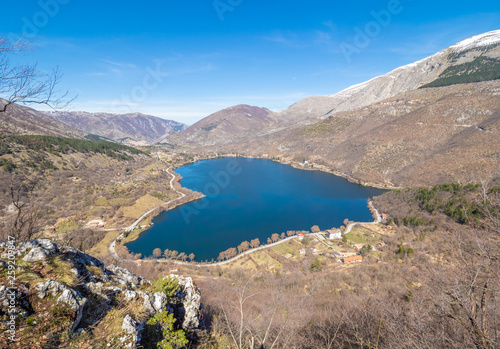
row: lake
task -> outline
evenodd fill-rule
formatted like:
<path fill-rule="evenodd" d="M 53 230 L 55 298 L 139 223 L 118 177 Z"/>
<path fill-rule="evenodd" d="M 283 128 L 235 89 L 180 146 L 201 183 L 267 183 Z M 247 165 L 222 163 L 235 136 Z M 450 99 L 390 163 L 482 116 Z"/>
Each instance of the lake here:
<path fill-rule="evenodd" d="M 382 194 L 384 190 L 353 184 L 342 178 L 328 173 L 298 169 L 269 160 L 240 158 L 222 158 L 211 160 L 206 160 L 175 169 L 183 177 L 180 183 L 184 187 L 204 193 L 206 197 L 162 213 L 153 219 L 153 226 L 142 234 L 138 239 L 127 244 L 128 249 L 135 253 L 140 253 L 145 257 L 150 256 L 154 248 L 176 250 L 187 254 L 194 253 L 196 261 L 216 260 L 220 252 L 232 247 L 236 247 L 242 242 L 258 238 L 263 245 L 274 232 L 280 234 L 289 230 L 309 230 L 313 225 L 317 225 L 323 230 L 341 226 L 345 218 L 354 221 L 372 221 L 373 219 L 367 205 L 367 198 Z"/>

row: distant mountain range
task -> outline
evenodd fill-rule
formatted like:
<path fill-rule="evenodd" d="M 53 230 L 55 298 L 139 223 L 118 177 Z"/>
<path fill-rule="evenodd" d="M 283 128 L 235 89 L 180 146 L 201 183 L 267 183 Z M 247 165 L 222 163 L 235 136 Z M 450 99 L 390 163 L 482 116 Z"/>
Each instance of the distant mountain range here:
<path fill-rule="evenodd" d="M 491 176 L 498 177 L 500 165 L 500 34 L 499 30 L 470 38 L 417 62 L 395 69 L 388 73 L 329 96 L 315 96 L 306 98 L 280 112 L 272 112 L 266 109 L 242 105 L 229 108 L 210 115 L 182 132 L 162 138 L 165 142 L 191 147 L 200 152 L 234 152 L 250 155 L 266 154 L 292 160 L 310 159 L 327 165 L 353 178 L 377 184 L 404 185 L 426 184 L 454 180 L 468 180 Z"/>
<path fill-rule="evenodd" d="M 22 106 L 16 104 L 12 104 L 7 108 L 6 112 L 0 113 L 0 128 L 4 134 L 31 134 L 44 135 L 82 139 L 87 135 L 87 133 L 56 120 L 48 116 L 41 112 L 31 108 Z M 0 98 L 0 105 L 2 105 L 6 102 Z"/>
<path fill-rule="evenodd" d="M 79 129 L 87 133 L 104 137 L 119 142 L 137 146 L 142 145 L 148 145 L 154 142 L 161 137 L 187 129 L 186 125 L 176 121 L 168 120 L 153 116 L 139 113 L 120 114 L 100 113 L 55 111 L 53 112 L 45 112 L 46 115 L 54 119 L 74 128 Z"/>

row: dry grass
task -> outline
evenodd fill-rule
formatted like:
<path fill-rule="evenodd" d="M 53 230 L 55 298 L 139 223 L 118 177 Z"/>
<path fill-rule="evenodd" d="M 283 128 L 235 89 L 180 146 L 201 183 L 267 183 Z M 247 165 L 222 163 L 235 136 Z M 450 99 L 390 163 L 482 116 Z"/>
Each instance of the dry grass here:
<path fill-rule="evenodd" d="M 136 219 L 140 217 L 143 213 L 147 211 L 163 204 L 163 201 L 156 198 L 148 194 L 147 194 L 137 199 L 133 206 L 122 207 L 123 213 L 125 217 Z"/>
<path fill-rule="evenodd" d="M 87 253 L 98 258 L 102 257 L 107 256 L 109 255 L 108 248 L 112 241 L 116 239 L 121 233 L 121 231 L 112 231 L 107 233 L 105 237 L 96 245 L 86 252 Z"/>

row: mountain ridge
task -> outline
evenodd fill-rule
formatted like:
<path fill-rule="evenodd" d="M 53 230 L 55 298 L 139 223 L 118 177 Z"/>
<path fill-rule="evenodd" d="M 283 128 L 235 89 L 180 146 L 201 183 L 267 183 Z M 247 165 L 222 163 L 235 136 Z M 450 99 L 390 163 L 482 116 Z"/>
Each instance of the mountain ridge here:
<path fill-rule="evenodd" d="M 55 111 L 51 112 L 45 112 L 45 114 L 74 128 L 81 129 L 86 132 L 111 139 L 123 143 L 134 146 L 147 145 L 154 143 L 157 139 L 169 134 L 184 130 L 187 126 L 179 122 L 171 120 L 166 120 L 155 116 L 139 113 L 118 114 L 114 113 L 94 113 L 79 111 L 70 112 L 66 111 Z"/>
<path fill-rule="evenodd" d="M 5 135 L 43 135 L 73 138 L 84 139 L 87 134 L 84 132 L 47 116 L 43 113 L 34 109 L 16 104 L 11 104 L 5 112 L 0 113 L 0 127 Z M 0 105 L 5 103 L 4 99 L 0 99 Z"/>
<path fill-rule="evenodd" d="M 447 69 L 476 61 L 478 57 L 485 57 L 500 61 L 500 29 L 466 39 L 428 57 L 393 70 L 387 73 L 328 96 L 310 96 L 279 112 L 269 112 L 261 124 L 254 127 L 252 133 L 247 129 L 222 130 L 218 126 L 210 129 L 189 128 L 167 139 L 173 144 L 190 147 L 196 152 L 237 153 L 252 156 L 268 156 L 289 161 L 309 160 L 361 181 L 392 186 L 424 185 L 477 179 L 482 176 L 498 177 L 500 146 L 497 132 L 500 116 L 500 80 L 494 79 L 465 84 L 455 83 L 442 87 L 420 88 L 426 84 L 438 80 Z M 209 124 L 222 112 L 226 117 L 240 120 L 243 109 L 240 105 L 210 115 L 198 123 Z"/>
<path fill-rule="evenodd" d="M 375 77 L 367 81 L 351 86 L 332 95 L 322 96 L 309 96 L 278 112 L 270 112 L 267 116 L 272 120 L 266 120 L 260 126 L 259 134 L 273 133 L 278 129 L 294 128 L 301 125 L 313 123 L 338 113 L 366 106 L 386 99 L 401 93 L 416 89 L 435 80 L 449 67 L 456 63 L 461 63 L 475 59 L 481 52 L 481 48 L 490 45 L 494 46 L 488 53 L 488 57 L 494 57 L 500 60 L 500 29 L 471 37 L 420 60 L 394 69 L 383 75 Z M 227 143 L 228 139 L 240 139 L 247 136 L 247 130 L 237 130 L 231 134 L 224 132 L 219 134 L 215 128 L 207 131 L 212 131 L 210 136 L 193 126 L 167 142 L 183 144 L 184 140 L 189 145 L 196 144 L 196 138 L 200 139 L 198 145 L 207 144 L 214 145 L 220 143 Z M 228 117 L 232 110 L 241 114 L 241 105 L 227 108 L 208 116 L 200 121 L 208 124 L 222 112 Z M 451 61 L 450 55 L 459 56 L 463 54 L 459 61 Z M 168 136 L 161 139 L 168 140 Z"/>

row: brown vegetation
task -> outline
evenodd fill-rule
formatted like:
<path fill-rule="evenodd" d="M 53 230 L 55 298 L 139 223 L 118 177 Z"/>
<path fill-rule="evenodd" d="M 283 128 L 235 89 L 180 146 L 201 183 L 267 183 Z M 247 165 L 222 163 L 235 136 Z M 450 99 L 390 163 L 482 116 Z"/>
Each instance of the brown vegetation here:
<path fill-rule="evenodd" d="M 323 257 L 304 256 L 298 263 L 275 255 L 281 262 L 279 268 L 270 269 L 262 265 L 256 269 L 238 270 L 229 266 L 221 269 L 186 267 L 183 271 L 190 275 L 198 275 L 197 282 L 203 292 L 204 311 L 203 319 L 208 331 L 202 348 L 477 348 L 498 348 L 500 328 L 499 282 L 500 268 L 498 256 L 500 252 L 500 193 L 495 189 L 472 186 L 465 188 L 461 186 L 455 195 L 481 209 L 480 219 L 472 217 L 462 224 L 447 211 L 437 208 L 432 214 L 422 208 L 423 201 L 417 199 L 419 190 L 388 193 L 375 199 L 376 206 L 398 221 L 384 228 L 385 232 L 375 250 L 365 251 L 363 262 L 349 265 L 329 262 Z M 444 207 L 453 197 L 451 186 L 437 191 Z M 142 265 L 137 271 L 152 274 L 167 266 Z M 413 225 L 418 220 L 403 220 L 416 215 L 432 225 Z M 317 259 L 323 268 L 312 270 Z"/>

